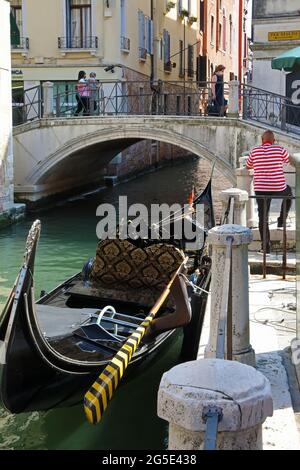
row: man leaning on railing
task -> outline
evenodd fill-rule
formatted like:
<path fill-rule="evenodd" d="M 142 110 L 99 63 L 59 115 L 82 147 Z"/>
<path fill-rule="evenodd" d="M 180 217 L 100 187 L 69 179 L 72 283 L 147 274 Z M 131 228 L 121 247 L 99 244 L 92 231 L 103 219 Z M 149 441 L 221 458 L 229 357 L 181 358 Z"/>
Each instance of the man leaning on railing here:
<path fill-rule="evenodd" d="M 283 166 L 289 163 L 289 153 L 284 147 L 275 144 L 275 137 L 273 131 L 265 131 L 262 136 L 262 144 L 253 148 L 250 153 L 246 163 L 247 169 L 254 169 L 254 187 L 258 208 L 259 224 L 259 228 L 262 245 L 261 251 L 263 254 L 264 246 L 268 255 L 271 249 L 269 226 L 269 214 L 272 197 L 279 196 L 285 197 L 282 202 L 280 214 L 278 221 L 278 227 L 283 227 L 284 221 L 284 215 L 287 218 L 292 202 L 292 191 L 290 186 L 286 182 Z M 264 231 L 267 238 L 264 241 Z"/>

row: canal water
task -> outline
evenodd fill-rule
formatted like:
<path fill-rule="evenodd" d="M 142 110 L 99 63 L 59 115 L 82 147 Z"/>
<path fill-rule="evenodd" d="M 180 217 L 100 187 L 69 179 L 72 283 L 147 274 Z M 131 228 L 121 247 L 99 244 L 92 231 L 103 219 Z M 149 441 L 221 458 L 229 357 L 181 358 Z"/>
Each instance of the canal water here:
<path fill-rule="evenodd" d="M 205 187 L 210 175 L 210 164 L 198 159 L 190 159 L 182 163 L 143 176 L 138 179 L 109 188 L 95 194 L 70 200 L 49 210 L 29 215 L 20 223 L 0 231 L 0 310 L 4 303 L 17 274 L 22 261 L 26 236 L 33 221 L 38 217 L 42 223 L 42 231 L 36 258 L 35 279 L 37 298 L 42 289 L 48 291 L 81 269 L 85 261 L 94 254 L 97 242 L 96 225 L 99 220 L 96 216 L 96 209 L 100 203 L 111 203 L 117 206 L 119 195 L 128 195 L 128 204 L 143 203 L 149 206 L 152 203 L 187 203 L 188 197 L 193 185 L 199 190 Z M 177 344 L 163 354 L 138 377 L 121 386 L 117 391 L 101 423 L 95 428 L 86 422 L 82 406 L 44 412 L 25 413 L 17 416 L 11 415 L 0 407 L 0 449 L 99 449 L 103 450 L 116 449 L 165 449 L 167 441 L 167 424 L 156 416 L 157 391 L 162 374 L 176 364 L 180 347 L 180 339 Z M 217 201 L 219 191 L 230 185 L 217 170 L 213 179 L 214 197 Z"/>

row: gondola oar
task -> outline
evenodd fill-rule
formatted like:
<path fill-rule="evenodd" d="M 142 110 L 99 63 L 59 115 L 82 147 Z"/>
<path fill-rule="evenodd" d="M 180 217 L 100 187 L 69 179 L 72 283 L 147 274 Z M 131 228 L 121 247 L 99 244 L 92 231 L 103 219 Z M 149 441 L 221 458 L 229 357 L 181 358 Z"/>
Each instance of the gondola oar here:
<path fill-rule="evenodd" d="M 97 424 L 101 419 L 103 414 L 107 407 L 108 403 L 111 399 L 133 355 L 140 343 L 147 329 L 154 319 L 157 313 L 169 295 L 174 280 L 181 270 L 185 262 L 185 260 L 180 266 L 145 319 L 136 330 L 126 341 L 115 356 L 108 364 L 98 378 L 84 396 L 84 408 L 87 419 L 92 424 Z"/>

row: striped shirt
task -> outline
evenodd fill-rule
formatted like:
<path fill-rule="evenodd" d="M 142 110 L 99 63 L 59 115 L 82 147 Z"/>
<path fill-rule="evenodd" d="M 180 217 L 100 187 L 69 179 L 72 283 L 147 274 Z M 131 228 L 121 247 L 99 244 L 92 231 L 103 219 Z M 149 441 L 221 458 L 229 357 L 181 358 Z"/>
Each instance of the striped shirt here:
<path fill-rule="evenodd" d="M 254 187 L 255 191 L 282 191 L 286 189 L 286 183 L 283 166 L 285 163 L 289 163 L 289 153 L 282 146 L 266 143 L 256 147 L 254 147 L 251 151 L 246 163 L 247 169 L 254 169 Z"/>

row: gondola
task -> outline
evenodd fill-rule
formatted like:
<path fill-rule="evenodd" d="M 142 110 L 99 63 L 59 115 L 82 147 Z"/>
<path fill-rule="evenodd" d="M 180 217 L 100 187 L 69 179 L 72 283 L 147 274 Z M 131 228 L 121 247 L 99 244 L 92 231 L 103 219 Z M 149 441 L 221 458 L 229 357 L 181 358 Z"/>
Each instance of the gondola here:
<path fill-rule="evenodd" d="M 35 302 L 34 289 L 34 261 L 41 228 L 40 222 L 36 220 L 29 233 L 26 244 L 24 262 L 0 318 L 0 398 L 4 407 L 12 413 L 46 410 L 74 405 L 81 401 L 86 391 L 128 338 L 146 318 L 148 313 L 176 270 L 182 265 L 182 279 L 193 279 L 193 288 L 189 287 L 189 296 L 182 300 L 178 293 L 168 297 L 158 312 L 156 330 L 147 335 L 132 356 L 128 369 L 128 377 L 140 374 L 150 361 L 154 360 L 163 348 L 167 348 L 177 337 L 182 326 L 186 335 L 186 358 L 194 359 L 193 355 L 205 306 L 210 279 L 210 258 L 203 255 L 202 249 L 187 260 L 186 253 L 174 243 L 151 242 L 140 245 L 128 240 L 104 240 L 99 242 L 95 258 L 86 264 L 83 270 L 61 284 Z M 191 313 L 189 317 L 176 314 L 177 297 L 184 302 L 188 297 Z M 194 201 L 202 203 L 198 196 Z M 202 194 L 207 198 L 207 189 Z"/>

